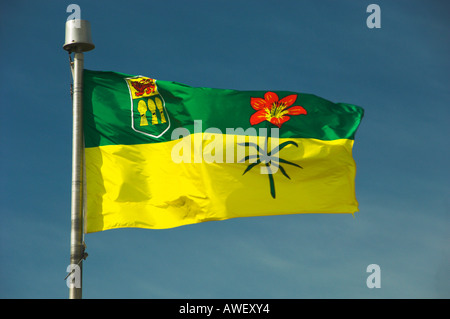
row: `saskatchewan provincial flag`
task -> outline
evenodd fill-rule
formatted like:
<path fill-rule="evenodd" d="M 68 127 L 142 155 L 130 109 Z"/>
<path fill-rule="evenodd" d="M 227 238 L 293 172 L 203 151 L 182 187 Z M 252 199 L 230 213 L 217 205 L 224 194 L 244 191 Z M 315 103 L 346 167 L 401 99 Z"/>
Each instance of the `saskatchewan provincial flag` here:
<path fill-rule="evenodd" d="M 83 111 L 87 203 L 85 229 L 87 233 L 126 227 L 161 229 L 203 222 L 241 217 L 309 213 L 353 213 L 359 211 L 355 193 L 355 178 L 356 168 L 352 153 L 354 137 L 364 113 L 363 109 L 355 105 L 331 102 L 315 95 L 282 91 L 242 91 L 188 86 L 177 82 L 156 80 L 150 77 L 110 72 L 84 70 Z"/>

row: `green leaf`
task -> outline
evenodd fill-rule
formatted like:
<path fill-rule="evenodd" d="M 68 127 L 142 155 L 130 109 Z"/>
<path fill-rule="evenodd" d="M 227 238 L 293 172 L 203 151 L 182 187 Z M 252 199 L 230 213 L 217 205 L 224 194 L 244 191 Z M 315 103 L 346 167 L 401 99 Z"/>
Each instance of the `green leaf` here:
<path fill-rule="evenodd" d="M 280 171 L 284 174 L 282 175 L 286 176 L 289 180 L 290 178 L 284 169 L 280 164 L 279 167 Z"/>
<path fill-rule="evenodd" d="M 238 145 L 243 146 L 252 146 L 256 148 L 258 152 L 263 154 L 266 152 L 261 152 L 261 150 L 258 144 L 250 142 L 246 142 L 244 143 L 237 143 Z"/>
<path fill-rule="evenodd" d="M 304 168 L 296 164 L 285 160 L 281 158 L 279 158 L 279 162 L 280 162 L 291 165 L 298 167 L 303 169 Z"/>
<path fill-rule="evenodd" d="M 250 170 L 255 166 L 259 164 L 260 163 L 262 163 L 258 160 L 257 162 L 252 164 L 248 165 L 246 169 L 242 175 L 243 175 Z"/>
<path fill-rule="evenodd" d="M 296 142 L 292 141 L 287 141 L 279 145 L 272 150 L 268 153 L 269 156 L 277 153 L 282 149 L 288 145 L 296 145 L 294 146 L 298 147 L 298 144 Z"/>

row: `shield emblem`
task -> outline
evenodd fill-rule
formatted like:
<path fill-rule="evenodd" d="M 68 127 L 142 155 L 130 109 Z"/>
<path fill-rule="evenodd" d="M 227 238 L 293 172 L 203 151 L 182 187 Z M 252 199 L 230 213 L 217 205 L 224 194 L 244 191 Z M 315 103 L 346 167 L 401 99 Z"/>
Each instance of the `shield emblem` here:
<path fill-rule="evenodd" d="M 128 78 L 125 79 L 130 93 L 131 103 L 131 121 L 132 129 L 137 132 L 151 137 L 158 138 L 162 136 L 170 127 L 170 118 L 165 106 L 165 102 L 158 90 L 156 80 L 147 77 L 139 76 Z"/>

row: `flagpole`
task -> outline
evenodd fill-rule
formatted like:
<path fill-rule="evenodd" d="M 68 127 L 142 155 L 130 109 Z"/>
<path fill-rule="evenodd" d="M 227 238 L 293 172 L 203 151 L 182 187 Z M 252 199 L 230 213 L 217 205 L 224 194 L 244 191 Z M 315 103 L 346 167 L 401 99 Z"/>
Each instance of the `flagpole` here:
<path fill-rule="evenodd" d="M 69 297 L 71 299 L 82 299 L 82 267 L 83 261 L 86 257 L 84 241 L 83 237 L 84 233 L 83 216 L 84 191 L 83 186 L 84 164 L 83 111 L 83 84 L 84 52 L 94 49 L 91 38 L 89 21 L 83 20 L 75 19 L 66 21 L 66 34 L 65 43 L 63 47 L 69 54 L 74 53 L 74 58 L 72 71 L 73 77 L 73 109 L 72 164 L 71 214 L 70 260 L 70 274 Z"/>

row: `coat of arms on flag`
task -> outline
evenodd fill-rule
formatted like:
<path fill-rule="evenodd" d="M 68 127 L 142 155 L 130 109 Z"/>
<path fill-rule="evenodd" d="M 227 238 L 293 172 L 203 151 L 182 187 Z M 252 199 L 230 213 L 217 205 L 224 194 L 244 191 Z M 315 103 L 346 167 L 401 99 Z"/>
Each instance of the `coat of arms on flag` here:
<path fill-rule="evenodd" d="M 163 98 L 158 91 L 156 80 L 147 77 L 139 76 L 128 78 L 125 79 L 130 93 L 131 105 L 131 124 L 134 131 L 156 138 L 161 136 L 170 128 L 170 121 L 169 116 L 165 107 L 165 103 Z"/>

